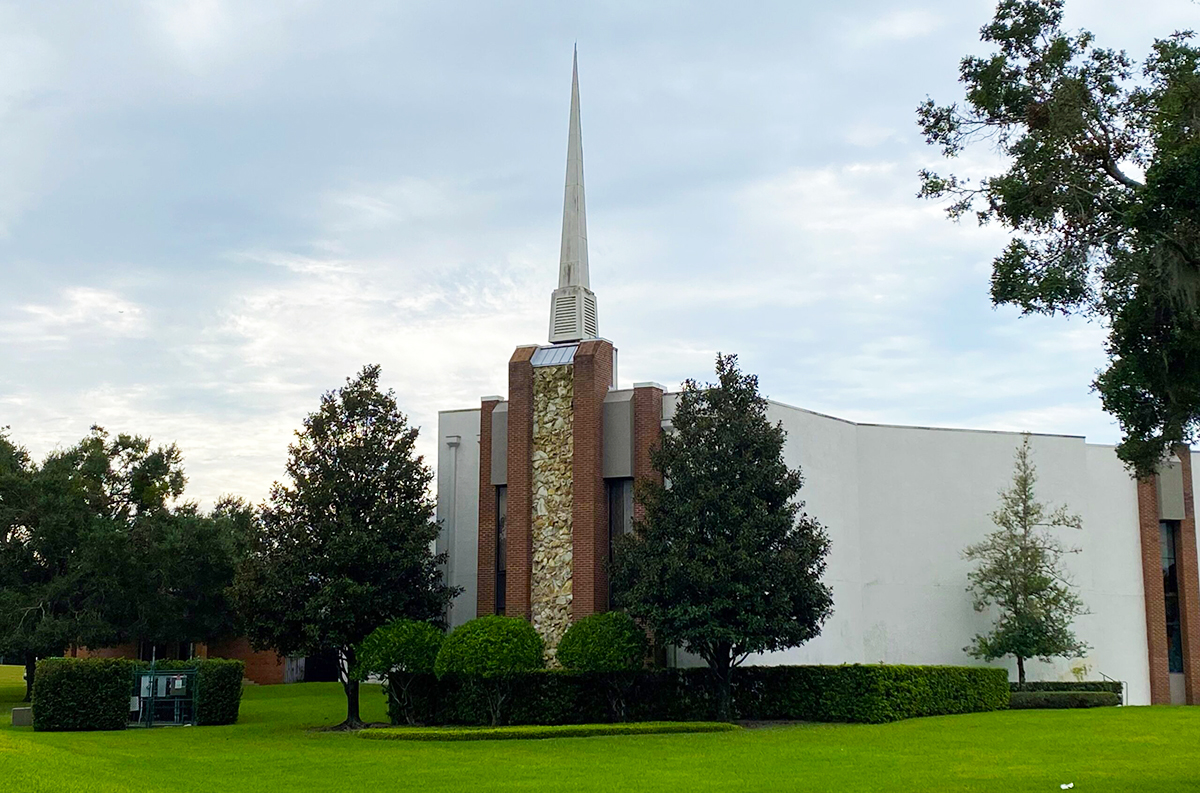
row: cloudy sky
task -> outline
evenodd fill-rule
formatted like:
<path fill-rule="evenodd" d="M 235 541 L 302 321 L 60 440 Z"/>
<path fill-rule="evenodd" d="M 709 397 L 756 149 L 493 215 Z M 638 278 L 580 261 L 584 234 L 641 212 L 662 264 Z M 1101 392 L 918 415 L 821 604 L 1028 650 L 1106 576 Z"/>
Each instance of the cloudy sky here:
<path fill-rule="evenodd" d="M 1002 230 L 954 224 L 915 197 L 918 168 L 941 164 L 917 133 L 913 109 L 924 97 L 957 100 L 956 62 L 981 48 L 976 34 L 993 10 L 991 0 L 796 2 L 366 2 L 179 0 L 0 3 L 0 422 L 37 456 L 79 439 L 93 423 L 181 445 L 194 497 L 206 503 L 225 491 L 259 500 L 281 472 L 291 434 L 325 391 L 374 361 L 434 454 L 437 410 L 475 406 L 481 395 L 505 392 L 505 363 L 514 345 L 545 341 L 550 290 L 556 285 L 572 44 L 578 40 L 592 285 L 599 298 L 601 332 L 620 348 L 620 381 L 705 379 L 717 351 L 737 352 L 771 398 L 858 421 L 1060 432 L 1112 443 L 1118 434 L 1089 387 L 1102 355 L 1102 329 L 1084 322 L 1025 317 L 987 302 L 990 261 L 1006 240 Z M 1200 24 L 1200 7 L 1188 0 L 1069 0 L 1069 22 L 1141 57 L 1155 36 Z M 981 150 L 960 171 L 995 165 Z"/>

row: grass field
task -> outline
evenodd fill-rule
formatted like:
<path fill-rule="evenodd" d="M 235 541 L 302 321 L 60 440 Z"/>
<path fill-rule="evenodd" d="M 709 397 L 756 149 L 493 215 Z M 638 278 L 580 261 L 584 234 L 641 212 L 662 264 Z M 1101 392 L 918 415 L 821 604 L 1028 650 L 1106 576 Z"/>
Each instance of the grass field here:
<path fill-rule="evenodd" d="M 18 668 L 0 666 L 0 788 L 7 792 L 46 791 L 421 791 L 517 790 L 534 791 L 839 791 L 1059 791 L 1059 784 L 1074 782 L 1073 793 L 1100 791 L 1180 792 L 1200 788 L 1200 708 L 1112 708 L 1081 711 L 1023 711 L 921 719 L 880 726 L 818 725 L 703 734 L 436 743 L 366 741 L 347 734 L 312 732 L 307 728 L 338 721 L 342 702 L 336 683 L 247 688 L 239 724 L 227 727 L 171 728 L 104 733 L 39 733 L 10 727 L 7 712 L 22 694 Z M 364 693 L 364 717 L 383 720 L 382 696 L 370 686 Z"/>

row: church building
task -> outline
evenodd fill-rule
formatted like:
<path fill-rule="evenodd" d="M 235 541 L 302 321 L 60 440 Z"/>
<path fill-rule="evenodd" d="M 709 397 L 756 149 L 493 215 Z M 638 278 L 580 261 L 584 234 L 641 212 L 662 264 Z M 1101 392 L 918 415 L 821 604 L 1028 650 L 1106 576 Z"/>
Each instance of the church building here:
<path fill-rule="evenodd" d="M 617 377 L 617 350 L 600 332 L 597 296 L 590 290 L 577 64 L 573 70 L 559 279 L 550 299 L 548 343 L 518 346 L 507 361 L 507 395 L 483 396 L 478 406 L 438 413 L 437 512 L 443 526 L 437 549 L 448 554 L 446 577 L 463 590 L 449 610 L 452 626 L 481 615 L 504 614 L 529 619 L 552 650 L 571 621 L 609 609 L 608 563 L 613 537 L 630 530 L 640 507 L 633 498 L 634 482 L 655 476 L 649 453 L 662 432 L 669 432 L 677 394 L 654 382 L 621 383 Z M 834 612 L 817 638 L 799 648 L 748 658 L 746 664 L 978 664 L 962 649 L 992 625 L 993 615 L 973 610 L 962 551 L 995 528 L 989 517 L 1010 480 L 1020 433 L 856 423 L 771 401 L 768 416 L 787 430 L 786 461 L 803 469 L 805 510 L 827 527 L 831 545 L 825 580 L 833 590 Z M 1067 558 L 1070 576 L 1090 613 L 1075 621 L 1076 634 L 1091 647 L 1084 658 L 1027 663 L 1030 680 L 1114 679 L 1125 683 L 1126 704 L 1200 703 L 1200 591 L 1194 511 L 1193 451 L 1180 447 L 1151 480 L 1134 481 L 1110 445 L 1092 444 L 1079 436 L 1040 434 L 1030 436 L 1040 500 L 1082 515 L 1082 529 L 1052 529 L 1066 546 L 1079 550 Z M 679 650 L 670 659 L 680 666 L 699 662 Z"/>

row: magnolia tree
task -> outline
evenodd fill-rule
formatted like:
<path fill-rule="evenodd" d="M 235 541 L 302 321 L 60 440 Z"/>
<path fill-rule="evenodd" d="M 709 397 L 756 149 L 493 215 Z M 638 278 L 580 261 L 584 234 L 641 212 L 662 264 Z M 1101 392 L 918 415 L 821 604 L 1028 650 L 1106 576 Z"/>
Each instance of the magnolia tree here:
<path fill-rule="evenodd" d="M 803 481 L 799 470 L 790 468 L 782 456 L 787 433 L 767 418 L 767 400 L 758 393 L 757 378 L 738 371 L 736 356 L 717 356 L 717 383 L 703 386 L 687 380 L 676 404 L 672 428 L 652 455 L 652 462 L 668 484 L 647 484 L 638 494 L 646 515 L 614 549 L 613 585 L 616 602 L 652 630 L 659 641 L 680 646 L 704 658 L 717 680 L 721 718 L 729 718 L 732 671 L 750 654 L 797 646 L 815 637 L 832 610 L 831 590 L 821 581 L 829 545 L 823 526 L 803 512 L 804 503 L 797 498 Z"/>
<path fill-rule="evenodd" d="M 429 487 L 434 475 L 414 448 L 418 432 L 397 407 L 393 392 L 379 390 L 379 366 L 369 366 L 342 388 L 323 396 L 318 410 L 308 416 L 289 451 L 288 484 L 275 483 L 263 513 L 261 532 L 247 562 L 240 572 L 233 592 L 249 636 L 256 647 L 276 649 L 281 654 L 309 654 L 336 650 L 348 707 L 343 728 L 360 728 L 357 648 L 376 627 L 401 618 L 423 621 L 440 621 L 457 590 L 444 583 L 438 566 L 445 560 L 430 549 L 438 533 Z"/>

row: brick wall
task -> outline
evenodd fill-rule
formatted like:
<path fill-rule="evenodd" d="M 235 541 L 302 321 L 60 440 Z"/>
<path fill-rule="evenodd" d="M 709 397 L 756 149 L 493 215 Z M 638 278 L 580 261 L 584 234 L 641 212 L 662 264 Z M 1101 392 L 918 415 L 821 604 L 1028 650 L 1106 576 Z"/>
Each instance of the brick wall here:
<path fill-rule="evenodd" d="M 478 522 L 477 617 L 495 614 L 496 562 L 497 531 L 496 490 L 491 480 L 492 464 L 492 413 L 499 403 L 495 400 L 483 400 L 480 413 Z"/>
<path fill-rule="evenodd" d="M 574 359 L 574 399 L 573 522 L 573 584 L 572 617 L 575 620 L 608 609 L 607 567 L 608 557 L 607 501 L 603 475 L 603 402 L 612 382 L 613 350 L 611 343 L 604 340 L 588 340 L 580 343 Z"/>
<path fill-rule="evenodd" d="M 285 660 L 273 651 L 255 651 L 244 636 L 205 644 L 199 642 L 195 648 L 196 656 L 202 658 L 221 658 L 243 660 L 246 665 L 244 676 L 256 684 L 275 684 L 285 682 Z M 136 644 L 128 643 L 111 647 L 91 649 L 84 647 L 75 648 L 71 652 L 72 657 L 93 658 L 120 658 L 137 659 Z"/>
<path fill-rule="evenodd" d="M 94 649 L 85 647 L 74 648 L 71 652 L 72 657 L 89 658 L 134 659 L 138 657 L 136 643 L 127 643 L 114 646 Z"/>
<path fill-rule="evenodd" d="M 529 619 L 531 615 L 530 602 L 532 479 L 533 370 L 530 360 L 537 346 L 518 347 L 509 361 L 508 437 L 507 464 L 506 575 L 506 615 Z"/>
<path fill-rule="evenodd" d="M 642 386 L 634 389 L 633 404 L 633 472 L 635 487 L 634 520 L 639 521 L 644 518 L 644 508 L 636 499 L 638 482 L 651 481 L 662 483 L 661 475 L 654 469 L 651 459 L 651 452 L 659 443 L 662 433 L 663 389 L 651 386 Z"/>
<path fill-rule="evenodd" d="M 1200 704 L 1200 570 L 1197 563 L 1197 546 L 1195 522 L 1190 448 L 1184 446 L 1176 449 L 1182 469 L 1185 517 L 1179 525 L 1177 556 L 1177 571 L 1186 695 L 1186 703 L 1190 705 Z"/>
<path fill-rule="evenodd" d="M 1170 704 L 1169 670 L 1160 538 L 1159 518 L 1156 483 L 1152 476 L 1137 481 L 1138 508 L 1146 618 L 1151 697 L 1151 704 Z"/>
<path fill-rule="evenodd" d="M 209 643 L 206 655 L 210 658 L 236 659 L 245 661 L 244 678 L 261 685 L 285 683 L 286 668 L 284 658 L 273 651 L 255 651 L 245 636 Z"/>

